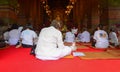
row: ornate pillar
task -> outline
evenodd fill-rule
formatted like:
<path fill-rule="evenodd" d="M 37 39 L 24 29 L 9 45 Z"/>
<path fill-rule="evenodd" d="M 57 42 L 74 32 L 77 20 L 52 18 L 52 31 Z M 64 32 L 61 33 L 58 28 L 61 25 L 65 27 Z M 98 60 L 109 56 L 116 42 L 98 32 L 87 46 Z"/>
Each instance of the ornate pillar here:
<path fill-rule="evenodd" d="M 87 27 L 89 30 L 92 26 L 92 20 L 91 22 L 92 18 L 91 20 L 92 16 L 92 8 L 91 3 L 93 2 L 87 1 L 86 5 L 87 4 L 88 5 L 87 10 Z"/>
<path fill-rule="evenodd" d="M 105 26 L 109 26 L 108 17 L 108 0 L 100 0 L 100 23 L 104 25 Z"/>
<path fill-rule="evenodd" d="M 42 4 L 40 0 L 18 0 L 18 1 L 20 5 L 20 7 L 19 12 L 20 10 L 18 17 L 19 17 L 19 21 L 18 22 L 22 24 L 25 24 L 29 22 L 32 24 L 33 24 L 33 26 L 36 30 L 40 30 L 42 28 L 43 18 L 43 9 Z"/>
<path fill-rule="evenodd" d="M 79 18 L 80 13 L 80 11 L 79 13 L 80 7 L 79 2 L 81 1 L 77 0 L 75 4 L 74 3 L 73 14 L 73 19 L 75 26 L 79 26 L 78 25 L 80 21 L 80 16 Z"/>
<path fill-rule="evenodd" d="M 16 0 L 0 0 L 0 20 L 2 20 L 4 24 L 7 24 L 16 23 L 17 19 L 17 14 L 16 10 L 17 6 L 17 1 Z M 13 1 L 13 3 L 11 2 Z"/>

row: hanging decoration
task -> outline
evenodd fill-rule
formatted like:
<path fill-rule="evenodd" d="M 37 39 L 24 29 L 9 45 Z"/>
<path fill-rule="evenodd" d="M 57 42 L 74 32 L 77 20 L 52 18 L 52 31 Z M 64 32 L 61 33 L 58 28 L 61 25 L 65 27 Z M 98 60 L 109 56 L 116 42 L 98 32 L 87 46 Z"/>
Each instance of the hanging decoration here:
<path fill-rule="evenodd" d="M 66 7 L 65 14 L 69 15 L 70 14 L 72 9 L 73 9 L 74 3 L 75 5 L 76 0 L 69 0 L 69 3 Z"/>
<path fill-rule="evenodd" d="M 65 14 L 68 15 L 72 12 L 71 11 L 73 8 L 76 1 L 77 0 L 69 0 L 69 3 L 66 7 Z M 49 6 L 47 2 L 47 0 L 41 0 L 41 2 L 48 16 L 51 14 L 51 11 Z"/>
<path fill-rule="evenodd" d="M 51 12 L 49 5 L 47 4 L 47 0 L 41 0 L 43 6 L 48 16 L 52 13 Z"/>

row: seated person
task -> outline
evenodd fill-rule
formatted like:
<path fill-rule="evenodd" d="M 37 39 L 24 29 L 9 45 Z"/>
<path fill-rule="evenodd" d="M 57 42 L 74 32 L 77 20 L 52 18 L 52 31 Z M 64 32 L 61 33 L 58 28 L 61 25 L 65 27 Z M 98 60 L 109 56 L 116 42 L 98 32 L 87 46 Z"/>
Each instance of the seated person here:
<path fill-rule="evenodd" d="M 7 44 L 9 39 L 9 34 L 10 28 L 8 28 L 3 34 L 4 39 Z"/>
<path fill-rule="evenodd" d="M 107 32 L 103 30 L 103 27 L 100 23 L 97 27 L 97 31 L 95 31 L 93 38 L 96 42 L 95 45 L 96 48 L 102 48 L 100 49 L 104 48 L 108 48 L 109 45 L 108 36 Z"/>
<path fill-rule="evenodd" d="M 72 33 L 70 28 L 68 28 L 66 34 L 65 33 L 65 38 L 64 42 L 74 42 L 75 40 L 75 35 Z"/>
<path fill-rule="evenodd" d="M 8 44 L 11 45 L 16 45 L 19 41 L 19 36 L 18 25 L 17 24 L 13 24 L 10 31 L 9 32 L 9 37 Z"/>
<path fill-rule="evenodd" d="M 71 30 L 72 32 L 75 36 L 76 38 L 77 36 L 78 30 L 79 29 L 74 26 Z"/>
<path fill-rule="evenodd" d="M 114 47 L 118 46 L 119 42 L 118 44 L 118 39 L 117 34 L 116 34 L 114 29 L 110 29 L 109 38 L 110 45 L 114 46 Z"/>
<path fill-rule="evenodd" d="M 86 30 L 88 29 L 84 28 L 82 33 L 81 34 L 81 42 L 85 42 L 86 43 L 90 42 L 90 33 Z"/>
<path fill-rule="evenodd" d="M 96 41 L 93 37 L 96 30 L 97 32 L 97 29 L 94 29 L 91 34 L 91 44 L 94 48 L 95 46 Z"/>
<path fill-rule="evenodd" d="M 81 36 L 82 32 L 80 30 L 77 36 L 78 43 L 79 42 L 81 41 Z"/>
<path fill-rule="evenodd" d="M 71 54 L 72 51 L 76 49 L 76 48 L 74 43 L 72 46 L 66 46 L 64 45 L 61 31 L 62 26 L 60 22 L 56 20 L 53 20 L 50 26 L 50 27 L 43 28 L 40 33 L 39 36 L 37 45 L 35 51 L 36 58 L 43 60 L 56 60 L 61 58 L 67 55 Z"/>
<path fill-rule="evenodd" d="M 118 48 L 120 48 L 120 28 L 118 31 Z"/>
<path fill-rule="evenodd" d="M 37 37 L 37 33 L 36 35 L 35 31 L 32 30 L 33 28 L 31 24 L 27 24 L 26 27 L 26 29 L 21 32 L 21 34 L 20 39 L 21 37 L 20 41 L 21 39 L 20 45 L 23 44 L 21 45 L 25 48 L 33 47 L 34 43 L 35 45 L 34 41 L 35 41 Z M 18 45 L 17 48 L 19 47 Z"/>
<path fill-rule="evenodd" d="M 3 36 L 0 32 L 1 36 L 0 34 L 0 49 L 6 47 L 6 44 L 3 38 Z"/>

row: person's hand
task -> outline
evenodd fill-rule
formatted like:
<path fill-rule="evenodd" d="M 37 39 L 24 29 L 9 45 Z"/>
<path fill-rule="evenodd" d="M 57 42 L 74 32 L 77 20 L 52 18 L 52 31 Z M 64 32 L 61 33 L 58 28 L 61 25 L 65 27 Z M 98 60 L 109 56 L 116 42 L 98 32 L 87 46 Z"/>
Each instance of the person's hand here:
<path fill-rule="evenodd" d="M 67 46 L 72 46 L 72 42 L 64 42 L 64 45 Z"/>
<path fill-rule="evenodd" d="M 74 43 L 73 41 L 72 46 L 70 46 L 73 52 L 74 51 L 77 49 L 75 41 Z"/>

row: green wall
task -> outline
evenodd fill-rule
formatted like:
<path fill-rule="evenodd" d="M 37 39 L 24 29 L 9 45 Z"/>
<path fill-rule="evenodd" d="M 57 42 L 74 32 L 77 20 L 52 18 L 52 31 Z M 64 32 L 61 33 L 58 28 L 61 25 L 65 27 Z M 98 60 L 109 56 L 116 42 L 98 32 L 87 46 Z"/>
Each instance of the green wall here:
<path fill-rule="evenodd" d="M 9 4 L 9 1 L 7 0 L 0 0 L 0 5 Z"/>
<path fill-rule="evenodd" d="M 14 7 L 15 8 L 16 8 L 18 3 L 17 0 L 0 0 L 0 5 L 9 5 Z"/>
<path fill-rule="evenodd" d="M 0 0 L 0 4 L 1 6 L 8 5 L 9 7 L 9 5 L 13 7 L 11 8 L 17 8 L 18 3 L 17 0 Z M 11 23 L 15 23 L 16 21 L 11 18 L 7 17 L 4 17 L 0 18 L 0 20 L 1 20 L 5 23 L 2 25 L 10 24 Z"/>
<path fill-rule="evenodd" d="M 120 0 L 108 0 L 109 6 L 112 7 L 120 7 Z"/>

